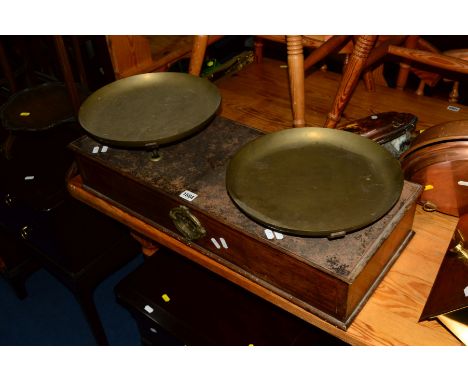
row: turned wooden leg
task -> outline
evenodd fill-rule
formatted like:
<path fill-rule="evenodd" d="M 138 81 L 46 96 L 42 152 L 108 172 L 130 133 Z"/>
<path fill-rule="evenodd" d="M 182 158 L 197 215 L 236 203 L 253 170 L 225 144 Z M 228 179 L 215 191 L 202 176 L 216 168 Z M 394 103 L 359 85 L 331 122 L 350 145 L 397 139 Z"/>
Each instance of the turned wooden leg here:
<path fill-rule="evenodd" d="M 97 345 L 109 345 L 108 340 L 98 312 L 95 305 L 93 297 L 93 292 L 88 290 L 82 290 L 78 291 L 74 291 L 74 295 L 81 308 L 87 322 L 96 341 Z"/>
<path fill-rule="evenodd" d="M 459 94 L 459 81 L 454 81 L 453 87 L 452 90 L 449 95 L 449 102 L 456 103 L 458 102 Z"/>
<path fill-rule="evenodd" d="M 255 36 L 254 43 L 254 53 L 255 61 L 257 64 L 261 64 L 263 61 L 263 39 L 256 37 Z"/>
<path fill-rule="evenodd" d="M 208 43 L 208 35 L 199 35 L 194 37 L 193 47 L 190 59 L 189 68 L 189 73 L 195 76 L 199 76 L 201 72 L 202 67 Z"/>
<path fill-rule="evenodd" d="M 365 72 L 363 77 L 364 79 L 364 83 L 367 91 L 370 92 L 375 92 L 375 85 L 372 71 L 369 71 Z"/>
<path fill-rule="evenodd" d="M 344 60 L 343 62 L 342 73 L 344 73 L 346 69 L 347 64 L 348 65 L 350 57 L 350 54 L 345 54 Z"/>
<path fill-rule="evenodd" d="M 418 87 L 416 91 L 416 94 L 419 96 L 424 95 L 425 82 L 422 80 L 421 80 Z"/>
<path fill-rule="evenodd" d="M 374 84 L 382 86 L 388 87 L 388 84 L 385 78 L 384 73 L 384 66 L 385 65 L 381 64 L 376 67 L 376 68 L 372 70 L 372 76 L 374 83 Z"/>
<path fill-rule="evenodd" d="M 305 104 L 304 95 L 305 91 L 304 86 L 304 61 L 302 40 L 302 36 L 287 36 L 287 46 L 288 64 L 289 78 L 291 102 L 293 118 L 293 127 L 301 127 L 305 126 Z"/>
<path fill-rule="evenodd" d="M 339 51 L 339 49 L 351 39 L 351 36 L 344 36 L 338 35 L 332 37 L 326 41 L 321 45 L 310 53 L 304 61 L 304 69 L 307 70 L 320 61 L 321 61 L 330 55 L 331 53 Z"/>
<path fill-rule="evenodd" d="M 400 68 L 397 79 L 396 86 L 397 89 L 402 90 L 405 88 L 411 67 L 408 60 L 404 61 L 400 63 Z M 418 44 L 419 36 L 408 36 L 404 46 L 411 49 L 415 49 Z"/>
<path fill-rule="evenodd" d="M 136 232 L 133 231 L 130 233 L 133 238 L 141 244 L 142 248 L 142 253 L 146 256 L 152 256 L 159 248 L 154 242 L 150 240 Z"/>
<path fill-rule="evenodd" d="M 356 43 L 348 63 L 346 66 L 340 85 L 334 100 L 331 111 L 329 113 L 325 122 L 325 127 L 335 128 L 340 119 L 343 111 L 349 100 L 358 82 L 368 56 L 377 39 L 377 36 L 359 36 Z"/>
<path fill-rule="evenodd" d="M 63 75 L 65 84 L 70 98 L 75 115 L 77 115 L 81 104 L 80 98 L 74 78 L 67 52 L 62 36 L 54 36 L 54 42 L 57 54 Z"/>
<path fill-rule="evenodd" d="M 4 75 L 8 83 L 10 93 L 15 93 L 17 90 L 16 82 L 14 76 L 14 74 L 7 58 L 5 50 L 1 41 L 0 42 L 0 65 L 2 69 Z"/>
<path fill-rule="evenodd" d="M 12 159 L 11 151 L 12 151 L 13 144 L 15 140 L 15 136 L 10 132 L 9 132 L 7 137 L 4 141 L 0 151 L 2 151 L 5 158 L 9 160 Z"/>
<path fill-rule="evenodd" d="M 26 287 L 26 282 L 27 276 L 25 275 L 19 275 L 15 277 L 6 281 L 9 283 L 18 299 L 23 300 L 27 298 L 28 297 L 28 293 Z"/>

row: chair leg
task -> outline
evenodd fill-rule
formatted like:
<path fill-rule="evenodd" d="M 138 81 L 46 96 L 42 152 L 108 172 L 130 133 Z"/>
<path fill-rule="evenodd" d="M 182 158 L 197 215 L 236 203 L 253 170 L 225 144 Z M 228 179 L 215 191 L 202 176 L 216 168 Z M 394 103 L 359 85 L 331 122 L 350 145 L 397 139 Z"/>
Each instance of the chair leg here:
<path fill-rule="evenodd" d="M 372 71 L 366 71 L 363 77 L 365 86 L 367 91 L 370 92 L 375 92 L 375 84 Z"/>
<path fill-rule="evenodd" d="M 81 308 L 83 312 L 94 337 L 98 345 L 108 345 L 108 341 L 106 336 L 105 331 L 100 318 L 93 299 L 93 295 L 92 291 L 84 290 L 86 291 L 79 291 L 74 293 L 75 297 Z"/>
<path fill-rule="evenodd" d="M 459 81 L 454 81 L 453 87 L 452 90 L 449 95 L 449 102 L 453 103 L 457 103 L 458 102 L 459 94 Z"/>
<path fill-rule="evenodd" d="M 346 66 L 340 85 L 334 100 L 331 111 L 329 113 L 325 122 L 325 127 L 335 128 L 346 106 L 358 82 L 368 56 L 376 41 L 377 36 L 359 36 L 356 43 L 348 63 Z"/>
<path fill-rule="evenodd" d="M 397 79 L 396 86 L 397 89 L 402 90 L 405 88 L 410 70 L 411 70 L 411 67 L 408 60 L 404 61 L 400 63 L 400 68 Z M 404 46 L 411 49 L 415 49 L 418 43 L 419 36 L 408 36 Z"/>
<path fill-rule="evenodd" d="M 200 75 L 208 43 L 208 35 L 198 35 L 194 37 L 194 41 L 189 65 L 189 74 L 196 76 Z"/>
<path fill-rule="evenodd" d="M 304 95 L 305 91 L 304 86 L 304 61 L 302 40 L 302 36 L 286 36 L 287 45 L 288 65 L 291 102 L 293 117 L 293 127 L 301 127 L 305 126 L 305 104 Z"/>
<path fill-rule="evenodd" d="M 415 93 L 419 96 L 424 95 L 425 82 L 422 80 L 421 80 L 417 89 Z"/>
<path fill-rule="evenodd" d="M 22 300 L 26 299 L 28 295 L 25 283 L 26 282 L 25 277 L 16 277 L 9 280 L 8 281 L 18 299 Z"/>
<path fill-rule="evenodd" d="M 81 103 L 80 97 L 74 80 L 73 74 L 65 45 L 62 36 L 54 36 L 54 42 L 56 51 L 64 78 L 64 80 L 70 99 L 74 112 L 77 117 L 79 110 Z"/>
<path fill-rule="evenodd" d="M 255 37 L 254 40 L 254 51 L 255 63 L 260 64 L 263 62 L 263 45 L 264 47 L 263 39 L 259 38 L 260 37 Z"/>
<path fill-rule="evenodd" d="M 7 81 L 10 89 L 9 89 L 11 94 L 15 93 L 17 91 L 17 87 L 13 71 L 7 58 L 7 56 L 3 45 L 1 41 L 0 42 L 0 65 Z"/>

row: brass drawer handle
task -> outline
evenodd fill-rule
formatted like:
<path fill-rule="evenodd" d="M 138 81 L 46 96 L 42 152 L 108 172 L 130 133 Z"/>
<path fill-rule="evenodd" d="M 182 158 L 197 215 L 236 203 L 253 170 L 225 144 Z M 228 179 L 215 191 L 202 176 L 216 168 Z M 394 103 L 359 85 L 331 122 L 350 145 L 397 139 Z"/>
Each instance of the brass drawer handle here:
<path fill-rule="evenodd" d="M 13 207 L 15 202 L 15 199 L 13 195 L 9 194 L 7 194 L 4 199 L 4 201 L 5 205 L 9 207 Z"/>
<path fill-rule="evenodd" d="M 170 210 L 169 215 L 173 222 L 176 227 L 179 231 L 187 240 L 191 241 L 196 240 L 206 235 L 206 231 L 200 222 L 190 211 L 186 206 L 179 206 Z"/>
<path fill-rule="evenodd" d="M 32 232 L 32 227 L 27 225 L 23 227 L 22 227 L 20 231 L 20 235 L 22 239 L 26 240 L 30 239 Z"/>
<path fill-rule="evenodd" d="M 433 212 L 437 210 L 437 205 L 434 203 L 429 201 L 425 201 L 424 203 L 423 201 L 423 206 L 422 206 L 424 211 L 429 212 Z"/>

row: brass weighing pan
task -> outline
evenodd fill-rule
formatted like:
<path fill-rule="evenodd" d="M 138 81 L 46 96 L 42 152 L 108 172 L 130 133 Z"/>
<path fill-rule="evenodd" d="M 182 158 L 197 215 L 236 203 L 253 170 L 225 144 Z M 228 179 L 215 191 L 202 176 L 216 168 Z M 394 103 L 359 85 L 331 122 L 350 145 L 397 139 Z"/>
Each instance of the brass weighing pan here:
<path fill-rule="evenodd" d="M 265 135 L 247 144 L 237 152 L 228 164 L 226 180 L 227 191 L 237 206 L 247 215 L 258 222 L 276 230 L 294 235 L 338 237 L 373 223 L 387 213 L 399 198 L 403 187 L 403 176 L 399 162 L 386 150 L 371 140 L 349 132 L 332 129 L 313 127 L 304 127 L 285 130 Z"/>
<path fill-rule="evenodd" d="M 131 148 L 149 148 L 173 142 L 184 138 L 201 130 L 215 114 L 221 102 L 221 97 L 217 87 L 207 80 L 184 73 L 163 72 L 136 75 L 116 81 L 99 89 L 86 99 L 79 110 L 79 121 L 83 128 L 95 139 L 112 146 Z"/>

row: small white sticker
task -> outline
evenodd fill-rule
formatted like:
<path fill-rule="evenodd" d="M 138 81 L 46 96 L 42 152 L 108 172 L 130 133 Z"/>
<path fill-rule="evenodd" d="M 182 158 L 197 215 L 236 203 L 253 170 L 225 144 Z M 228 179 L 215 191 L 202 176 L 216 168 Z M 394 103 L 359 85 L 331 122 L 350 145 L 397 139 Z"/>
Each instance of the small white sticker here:
<path fill-rule="evenodd" d="M 93 154 L 95 154 L 99 152 L 99 146 L 95 146 L 92 151 Z"/>
<path fill-rule="evenodd" d="M 269 229 L 265 229 L 264 231 L 266 236 L 269 240 L 275 239 L 276 238 L 278 240 L 282 240 L 284 237 L 285 236 L 281 233 L 274 231 L 273 231 Z"/>
<path fill-rule="evenodd" d="M 217 249 L 220 249 L 221 247 L 220 245 L 215 238 L 211 238 L 211 241 Z"/>
<path fill-rule="evenodd" d="M 107 152 L 108 148 L 108 146 L 104 146 L 101 148 L 101 152 L 103 153 Z"/>
<path fill-rule="evenodd" d="M 468 297 L 468 287 L 467 285 L 464 289 L 464 293 L 465 297 Z"/>
<path fill-rule="evenodd" d="M 154 333 L 158 333 L 156 329 L 152 327 L 151 326 L 150 331 Z"/>
<path fill-rule="evenodd" d="M 274 237 L 273 231 L 269 229 L 265 229 L 265 232 L 264 230 L 266 237 L 270 240 L 272 240 Z"/>
<path fill-rule="evenodd" d="M 28 180 L 32 180 L 36 177 L 32 176 L 27 176 L 23 179 Z"/>
<path fill-rule="evenodd" d="M 274 232 L 274 237 L 275 235 L 276 239 L 281 240 L 285 237 L 284 236 L 283 234 L 278 232 Z"/>
<path fill-rule="evenodd" d="M 447 108 L 448 110 L 456 112 L 460 111 L 461 109 L 460 107 L 456 107 L 456 106 L 449 105 Z"/>
<path fill-rule="evenodd" d="M 190 191 L 186 190 L 179 195 L 179 196 L 184 199 L 189 201 L 193 201 L 198 195 Z"/>
<path fill-rule="evenodd" d="M 148 312 L 148 313 L 152 313 L 154 310 L 151 306 L 147 305 L 145 305 L 144 310 Z"/>
<path fill-rule="evenodd" d="M 220 241 L 223 248 L 228 249 L 228 247 L 227 243 L 224 238 L 220 238 Z"/>
<path fill-rule="evenodd" d="M 377 115 L 373 115 L 372 114 L 371 119 L 374 120 L 378 119 L 378 116 Z"/>
<path fill-rule="evenodd" d="M 468 186 L 468 181 L 458 181 L 458 184 L 461 186 Z"/>

